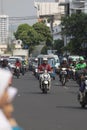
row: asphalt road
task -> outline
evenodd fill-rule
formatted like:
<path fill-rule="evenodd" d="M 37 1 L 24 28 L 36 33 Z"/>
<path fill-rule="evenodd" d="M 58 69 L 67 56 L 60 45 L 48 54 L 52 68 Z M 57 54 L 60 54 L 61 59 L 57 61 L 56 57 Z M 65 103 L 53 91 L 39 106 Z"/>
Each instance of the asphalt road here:
<path fill-rule="evenodd" d="M 18 79 L 14 78 L 13 82 L 13 86 L 17 88 L 18 88 L 18 93 L 14 101 L 14 107 L 15 109 L 14 114 L 13 114 L 20 126 L 24 128 L 24 130 L 87 130 L 87 108 L 83 109 L 80 106 L 80 105 L 77 100 L 78 86 L 74 81 L 69 81 L 66 85 L 65 87 L 62 87 L 60 82 L 59 81 L 57 76 L 56 79 L 57 80 L 52 81 L 52 86 L 50 92 L 47 94 L 42 94 L 41 90 L 39 88 L 39 84 L 37 79 L 33 76 L 31 72 L 29 72 L 24 75 L 26 76 L 21 76 L 20 79 Z"/>

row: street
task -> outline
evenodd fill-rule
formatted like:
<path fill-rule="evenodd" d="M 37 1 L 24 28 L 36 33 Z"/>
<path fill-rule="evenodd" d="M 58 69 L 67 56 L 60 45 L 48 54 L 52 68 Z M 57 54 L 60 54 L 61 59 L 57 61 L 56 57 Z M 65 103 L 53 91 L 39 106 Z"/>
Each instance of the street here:
<path fill-rule="evenodd" d="M 14 110 L 15 108 L 13 115 L 16 119 L 19 125 L 25 129 L 23 130 L 83 130 L 87 130 L 87 115 L 86 117 L 87 112 L 87 108 L 83 109 L 80 106 L 80 105 L 77 100 L 78 89 L 78 85 L 72 80 L 67 83 L 65 87 L 62 87 L 60 82 L 59 81 L 57 76 L 56 79 L 57 80 L 52 80 L 52 86 L 50 92 L 47 93 L 49 94 L 42 94 L 41 90 L 39 88 L 39 84 L 38 80 L 34 77 L 30 71 L 23 76 L 19 76 L 21 77 L 18 79 L 15 77 L 14 76 L 13 82 L 13 86 L 17 88 L 18 88 L 18 93 L 14 101 Z"/>

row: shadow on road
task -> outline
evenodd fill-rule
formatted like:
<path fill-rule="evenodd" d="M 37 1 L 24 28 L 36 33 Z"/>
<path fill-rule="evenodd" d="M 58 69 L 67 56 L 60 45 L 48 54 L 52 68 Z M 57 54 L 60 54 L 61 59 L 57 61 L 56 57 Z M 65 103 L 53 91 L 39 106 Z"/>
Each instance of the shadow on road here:
<path fill-rule="evenodd" d="M 80 107 L 76 106 L 69 106 L 59 105 L 61 106 L 56 106 L 56 108 L 61 109 L 69 109 L 78 110 L 76 109 L 83 110 L 87 110 L 87 107 L 83 108 L 82 108 L 79 106 Z"/>
<path fill-rule="evenodd" d="M 24 95 L 30 94 L 29 95 L 35 94 L 33 95 L 37 94 L 35 95 L 43 95 L 41 94 L 46 95 L 51 94 L 48 92 L 49 93 L 45 94 L 42 92 L 23 92 Z"/>

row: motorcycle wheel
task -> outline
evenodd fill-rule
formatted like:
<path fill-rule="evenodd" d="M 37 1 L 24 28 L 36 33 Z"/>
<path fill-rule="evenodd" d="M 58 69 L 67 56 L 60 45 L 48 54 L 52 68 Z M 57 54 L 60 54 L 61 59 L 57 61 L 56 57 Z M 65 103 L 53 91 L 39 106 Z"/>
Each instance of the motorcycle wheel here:
<path fill-rule="evenodd" d="M 62 77 L 61 80 L 62 86 L 65 86 L 66 81 L 65 77 Z"/>
<path fill-rule="evenodd" d="M 16 75 L 18 80 L 20 75 L 18 72 Z"/>
<path fill-rule="evenodd" d="M 82 104 L 81 102 L 81 107 L 84 108 L 85 108 L 86 104 L 83 102 Z"/>
<path fill-rule="evenodd" d="M 45 85 L 45 86 L 42 91 L 43 91 L 43 93 L 47 94 L 47 85 Z"/>
<path fill-rule="evenodd" d="M 22 73 L 23 77 L 25 73 L 23 71 Z"/>

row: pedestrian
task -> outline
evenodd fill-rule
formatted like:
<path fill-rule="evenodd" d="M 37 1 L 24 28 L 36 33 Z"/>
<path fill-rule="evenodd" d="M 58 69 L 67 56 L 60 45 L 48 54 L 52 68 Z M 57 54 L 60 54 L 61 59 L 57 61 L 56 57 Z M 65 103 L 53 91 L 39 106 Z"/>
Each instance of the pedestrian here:
<path fill-rule="evenodd" d="M 22 130 L 18 125 L 16 121 L 12 116 L 13 110 L 14 112 L 14 106 L 13 108 L 12 102 L 17 92 L 17 89 L 13 87 L 11 87 L 12 83 L 12 73 L 10 71 L 2 69 L 0 69 L 0 130 Z"/>
<path fill-rule="evenodd" d="M 12 76 L 13 75 L 9 72 L 11 71 L 8 71 L 0 69 L 0 130 L 12 130 L 11 126 L 8 120 L 3 112 L 3 107 L 7 102 L 8 97 L 7 93 L 7 89 L 11 80 Z"/>

